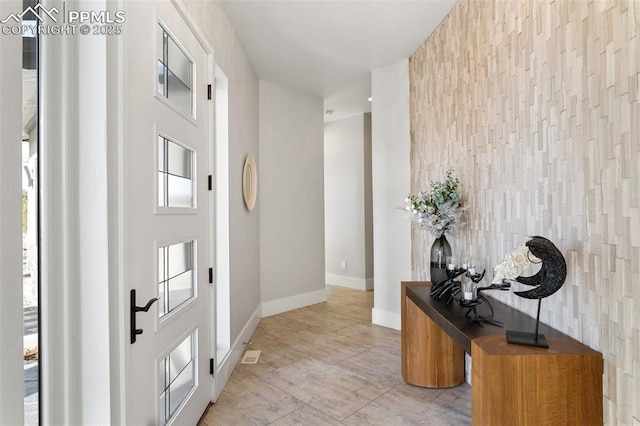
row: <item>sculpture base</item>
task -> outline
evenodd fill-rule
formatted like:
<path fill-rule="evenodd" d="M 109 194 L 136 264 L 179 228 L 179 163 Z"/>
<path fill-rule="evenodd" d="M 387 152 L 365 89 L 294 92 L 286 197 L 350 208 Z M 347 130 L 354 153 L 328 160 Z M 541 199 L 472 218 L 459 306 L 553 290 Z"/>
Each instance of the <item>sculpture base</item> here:
<path fill-rule="evenodd" d="M 547 348 L 549 347 L 548 343 L 544 335 L 540 334 L 518 331 L 510 330 L 506 331 L 507 342 L 511 344 L 515 344 L 538 347 Z"/>

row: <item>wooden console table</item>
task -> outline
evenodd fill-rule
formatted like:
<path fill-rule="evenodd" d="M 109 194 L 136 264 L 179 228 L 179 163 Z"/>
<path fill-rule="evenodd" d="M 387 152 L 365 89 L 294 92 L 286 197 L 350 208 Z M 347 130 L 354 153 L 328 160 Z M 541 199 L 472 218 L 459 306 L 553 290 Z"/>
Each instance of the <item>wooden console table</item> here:
<path fill-rule="evenodd" d="M 494 317 L 504 323 L 504 328 L 490 325 L 478 326 L 464 316 L 466 310 L 455 303 L 447 304 L 442 300 L 430 298 L 431 282 L 402 282 L 401 292 L 402 350 L 402 374 L 406 382 L 417 386 L 441 388 L 459 385 L 464 381 L 464 351 L 472 355 L 472 421 L 474 425 L 557 425 L 564 424 L 601 425 L 603 421 L 602 376 L 603 372 L 603 359 L 600 353 L 541 323 L 539 332 L 545 335 L 549 344 L 549 349 L 507 344 L 504 330 L 534 331 L 535 319 L 500 302 L 490 298 L 495 313 Z"/>

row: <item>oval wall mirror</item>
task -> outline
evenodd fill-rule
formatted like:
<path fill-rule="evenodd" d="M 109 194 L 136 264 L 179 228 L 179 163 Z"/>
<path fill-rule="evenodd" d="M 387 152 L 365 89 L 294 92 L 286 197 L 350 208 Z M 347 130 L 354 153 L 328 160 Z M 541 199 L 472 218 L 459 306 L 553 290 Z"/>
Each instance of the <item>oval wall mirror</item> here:
<path fill-rule="evenodd" d="M 255 206 L 257 195 L 257 169 L 255 160 L 252 154 L 249 154 L 246 158 L 244 163 L 242 183 L 244 200 L 249 211 L 253 210 Z"/>

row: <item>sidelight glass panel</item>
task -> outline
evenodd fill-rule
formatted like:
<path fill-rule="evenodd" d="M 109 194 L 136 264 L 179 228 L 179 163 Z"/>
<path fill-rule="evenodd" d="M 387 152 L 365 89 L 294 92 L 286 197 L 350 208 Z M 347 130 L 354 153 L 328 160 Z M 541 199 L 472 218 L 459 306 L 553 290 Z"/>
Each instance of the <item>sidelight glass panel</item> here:
<path fill-rule="evenodd" d="M 158 260 L 159 270 L 158 281 L 160 302 L 159 315 L 160 318 L 176 309 L 185 302 L 195 296 L 195 288 L 194 241 L 176 244 L 168 246 L 160 247 L 158 251 Z"/>
<path fill-rule="evenodd" d="M 168 100 L 177 109 L 193 117 L 193 93 L 192 89 L 193 69 L 193 63 L 168 32 L 160 25 L 156 48 L 158 60 L 157 72 L 158 84 L 158 92 Z"/>
<path fill-rule="evenodd" d="M 22 247 L 15 248 L 22 251 L 22 267 L 23 275 L 20 283 L 5 283 L 23 287 L 23 328 L 24 406 L 24 425 L 38 425 L 40 421 L 40 369 L 39 360 L 40 356 L 39 337 L 40 324 L 39 271 L 39 231 L 38 227 L 39 205 L 38 189 L 39 120 L 39 40 L 37 34 L 32 31 L 24 31 L 22 38 L 22 58 L 3 58 L 3 61 L 13 61 L 17 60 L 22 62 L 22 101 L 14 104 L 22 110 L 22 140 L 6 141 L 8 143 L 22 144 L 22 164 L 14 166 L 22 168 Z M 23 0 L 22 24 L 26 26 L 35 26 L 39 22 L 30 8 L 36 7 L 37 1 Z"/>
<path fill-rule="evenodd" d="M 193 155 L 192 151 L 164 137 L 159 136 L 158 143 L 158 205 L 162 207 L 179 207 L 190 208 L 194 207 Z"/>
<path fill-rule="evenodd" d="M 159 390 L 159 424 L 167 424 L 171 418 L 185 401 L 195 385 L 195 363 L 196 365 L 194 342 L 194 334 L 188 336 L 188 337 L 167 355 L 164 359 L 159 362 L 158 368 L 160 389 Z"/>

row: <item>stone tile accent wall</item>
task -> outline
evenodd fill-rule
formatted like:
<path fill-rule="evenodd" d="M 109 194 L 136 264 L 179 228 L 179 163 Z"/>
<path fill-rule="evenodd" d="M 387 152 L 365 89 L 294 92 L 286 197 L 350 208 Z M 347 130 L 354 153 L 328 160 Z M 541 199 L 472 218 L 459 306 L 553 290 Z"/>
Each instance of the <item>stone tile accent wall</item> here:
<path fill-rule="evenodd" d="M 568 277 L 561 291 L 542 301 L 542 320 L 603 353 L 605 360 L 604 393 L 605 425 L 640 425 L 640 1 L 568 0 L 459 0 L 449 16 L 410 58 L 412 155 L 412 193 L 427 188 L 430 181 L 443 179 L 447 168 L 455 168 L 468 207 L 467 226 L 453 237 L 454 250 L 470 253 L 487 267 L 490 280 L 494 265 L 526 235 L 542 235 L 552 240 L 564 254 L 568 265 Z M 427 232 L 413 229 L 413 278 L 427 278 L 430 243 L 434 240 Z M 509 304 L 534 315 L 537 302 L 520 298 L 510 292 L 495 295 Z"/>

